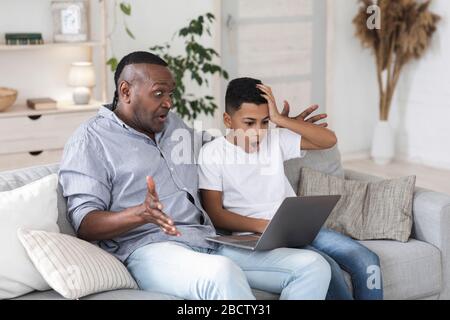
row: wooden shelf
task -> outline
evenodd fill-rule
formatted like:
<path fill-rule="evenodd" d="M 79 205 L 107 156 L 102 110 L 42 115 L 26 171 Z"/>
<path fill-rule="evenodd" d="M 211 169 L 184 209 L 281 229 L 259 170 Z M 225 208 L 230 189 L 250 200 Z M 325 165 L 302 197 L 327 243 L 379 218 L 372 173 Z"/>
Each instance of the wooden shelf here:
<path fill-rule="evenodd" d="M 99 41 L 98 42 L 94 41 L 90 41 L 92 42 L 79 42 L 57 43 L 50 43 L 34 45 L 12 45 L 0 44 L 0 51 L 7 51 L 28 50 L 35 50 L 52 48 L 65 47 L 99 47 L 104 46 L 104 43 Z"/>
<path fill-rule="evenodd" d="M 0 57 L 4 54 L 2 66 L 9 67 L 5 70 L 0 70 L 0 86 L 15 87 L 21 94 L 22 98 L 6 110 L 0 113 L 0 170 L 34 166 L 43 164 L 54 163 L 60 161 L 64 146 L 69 138 L 80 125 L 97 114 L 98 110 L 108 101 L 107 94 L 108 83 L 107 48 L 108 38 L 106 33 L 108 29 L 107 12 L 110 1 L 86 0 L 86 9 L 88 19 L 87 40 L 82 42 L 53 42 L 50 26 L 52 20 L 46 19 L 39 28 L 37 24 L 40 20 L 43 12 L 49 13 L 51 0 L 42 0 L 32 8 L 40 8 L 31 24 L 43 33 L 45 43 L 33 45 L 29 44 L 7 45 L 4 38 L 0 38 Z M 93 63 L 98 77 L 97 90 L 93 91 L 92 99 L 88 105 L 74 105 L 69 90 L 62 85 L 67 81 L 66 74 L 68 66 L 75 61 L 89 61 Z M 64 101 L 58 101 L 56 108 L 47 110 L 36 110 L 28 108 L 23 98 L 35 96 L 35 92 L 45 92 L 55 99 L 68 99 Z M 21 31 L 20 28 L 14 29 L 13 23 L 23 26 L 23 21 L 17 18 L 14 13 L 5 15 L 2 10 L 0 15 L 3 20 L 8 20 L 0 29 L 9 28 L 9 30 L 0 30 L 4 33 L 10 31 Z M 17 13 L 23 11 L 21 1 L 9 1 L 18 3 L 11 8 Z M 52 67 L 45 71 L 45 79 L 43 83 L 39 83 L 44 67 Z M 45 62 L 41 65 L 33 61 L 42 57 Z M 10 70 L 17 70 L 17 75 L 12 76 Z M 36 1 L 26 0 L 34 5 Z M 34 90 L 26 89 L 35 86 Z M 72 54 L 66 56 L 64 52 Z"/>
<path fill-rule="evenodd" d="M 67 101 L 58 102 L 58 106 L 56 109 L 42 110 L 36 110 L 28 108 L 27 106 L 22 104 L 18 104 L 14 105 L 5 111 L 0 113 L 0 118 L 6 118 L 22 116 L 37 116 L 49 114 L 55 114 L 76 112 L 83 111 L 94 111 L 99 109 L 104 103 L 100 101 L 92 100 L 89 104 L 85 105 L 74 105 Z"/>

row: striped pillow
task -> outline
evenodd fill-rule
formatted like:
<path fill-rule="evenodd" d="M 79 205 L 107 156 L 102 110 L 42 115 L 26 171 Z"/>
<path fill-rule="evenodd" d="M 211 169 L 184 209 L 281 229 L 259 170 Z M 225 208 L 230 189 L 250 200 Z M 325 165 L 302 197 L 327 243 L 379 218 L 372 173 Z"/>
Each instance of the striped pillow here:
<path fill-rule="evenodd" d="M 136 283 L 126 268 L 120 261 L 110 254 L 96 246 L 90 243 L 74 237 L 64 234 L 41 231 L 35 231 L 19 229 L 18 236 L 21 242 L 33 263 L 42 276 L 52 288 L 66 298 L 71 299 L 77 299 L 84 296 L 99 292 L 120 289 L 137 289 L 138 287 Z"/>

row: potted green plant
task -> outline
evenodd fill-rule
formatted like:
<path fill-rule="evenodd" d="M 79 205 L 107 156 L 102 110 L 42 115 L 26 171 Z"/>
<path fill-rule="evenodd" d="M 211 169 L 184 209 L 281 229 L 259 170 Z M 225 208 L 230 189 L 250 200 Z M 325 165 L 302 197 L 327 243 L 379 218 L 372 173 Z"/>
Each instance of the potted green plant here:
<path fill-rule="evenodd" d="M 217 74 L 228 80 L 228 75 L 226 71 L 214 62 L 220 55 L 212 48 L 204 47 L 199 39 L 205 35 L 211 36 L 211 26 L 215 19 L 213 13 L 207 13 L 189 21 L 187 25 L 176 32 L 172 42 L 177 40 L 183 42 L 184 46 L 184 54 L 174 54 L 172 51 L 172 44 L 167 42 L 161 45 L 155 45 L 149 48 L 151 52 L 157 54 L 167 62 L 170 69 L 173 73 L 176 85 L 173 95 L 173 103 L 175 111 L 186 120 L 193 121 L 202 113 L 213 116 L 215 111 L 218 107 L 213 96 L 205 94 L 195 94 L 188 92 L 185 82 L 191 81 L 200 87 L 209 86 L 209 79 L 211 75 Z M 122 13 L 126 16 L 131 16 L 131 5 L 125 2 L 121 2 L 119 6 Z M 117 66 L 117 58 L 113 56 L 107 62 L 113 72 Z M 135 39 L 134 35 L 125 23 L 125 30 L 129 37 Z"/>
<path fill-rule="evenodd" d="M 394 158 L 394 135 L 388 121 L 392 101 L 401 73 L 405 66 L 413 60 L 421 58 L 429 47 L 433 35 L 440 17 L 429 10 L 431 1 L 401 0 L 394 1 L 390 0 L 359 0 L 360 4 L 359 11 L 353 21 L 356 28 L 356 35 L 364 47 L 369 48 L 375 57 L 379 94 L 379 119 L 373 139 L 371 154 L 375 162 L 379 164 L 387 164 Z M 379 28 L 368 28 L 368 7 L 376 5 L 380 14 Z"/>

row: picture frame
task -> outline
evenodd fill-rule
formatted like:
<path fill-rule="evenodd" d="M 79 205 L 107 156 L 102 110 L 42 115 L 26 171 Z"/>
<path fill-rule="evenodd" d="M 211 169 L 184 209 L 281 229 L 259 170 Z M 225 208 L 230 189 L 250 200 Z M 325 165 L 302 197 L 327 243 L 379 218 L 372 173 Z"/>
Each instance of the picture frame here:
<path fill-rule="evenodd" d="M 88 40 L 88 28 L 87 5 L 85 1 L 81 0 L 76 0 L 74 1 L 52 1 L 51 6 L 53 21 L 54 34 L 53 38 L 54 42 L 83 42 Z"/>

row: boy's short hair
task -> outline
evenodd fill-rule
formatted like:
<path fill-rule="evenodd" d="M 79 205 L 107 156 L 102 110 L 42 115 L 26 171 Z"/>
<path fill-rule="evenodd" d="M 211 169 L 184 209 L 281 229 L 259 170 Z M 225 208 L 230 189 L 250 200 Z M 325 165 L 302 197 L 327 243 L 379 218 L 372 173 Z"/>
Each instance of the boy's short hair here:
<path fill-rule="evenodd" d="M 232 114 L 240 108 L 243 103 L 252 103 L 257 105 L 266 104 L 267 100 L 260 95 L 264 93 L 255 86 L 258 84 L 262 84 L 261 80 L 245 77 L 243 78 L 238 78 L 230 81 L 227 87 L 225 98 L 225 110 L 228 114 Z"/>

